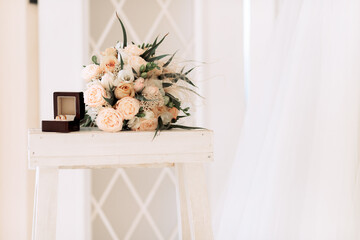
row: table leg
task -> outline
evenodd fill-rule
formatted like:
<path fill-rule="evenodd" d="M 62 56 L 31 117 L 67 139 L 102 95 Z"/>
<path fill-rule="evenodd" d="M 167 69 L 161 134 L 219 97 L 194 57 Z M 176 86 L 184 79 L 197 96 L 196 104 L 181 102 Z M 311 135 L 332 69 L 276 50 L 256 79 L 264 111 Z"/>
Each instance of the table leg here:
<path fill-rule="evenodd" d="M 58 175 L 58 168 L 42 168 L 36 167 L 36 178 L 35 195 L 34 208 L 33 223 L 32 240 L 56 240 L 56 226 L 57 204 Z"/>
<path fill-rule="evenodd" d="M 179 205 L 179 215 L 181 218 L 179 221 L 181 227 L 180 231 L 180 239 L 187 240 L 212 240 L 213 236 L 210 211 L 209 207 L 205 174 L 203 164 L 199 163 L 181 163 L 175 165 L 177 178 L 177 189 Z"/>

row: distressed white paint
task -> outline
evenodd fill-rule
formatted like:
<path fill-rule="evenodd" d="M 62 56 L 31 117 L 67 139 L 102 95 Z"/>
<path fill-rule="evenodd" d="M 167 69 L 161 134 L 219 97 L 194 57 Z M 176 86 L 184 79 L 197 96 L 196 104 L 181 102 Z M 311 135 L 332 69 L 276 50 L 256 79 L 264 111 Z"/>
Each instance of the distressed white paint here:
<path fill-rule="evenodd" d="M 104 167 L 111 165 L 156 164 L 180 162 L 188 162 L 211 161 L 213 157 L 212 152 L 212 131 L 208 130 L 179 130 L 163 131 L 153 140 L 154 132 L 129 132 L 109 133 L 97 130 L 86 130 L 69 134 L 53 133 L 44 133 L 39 130 L 29 130 L 29 147 L 30 167 L 34 167 L 38 166 L 45 167 L 53 166 L 66 167 L 80 167 L 85 165 L 97 168 Z M 138 151 L 141 144 L 141 152 Z"/>
<path fill-rule="evenodd" d="M 29 130 L 29 167 L 36 167 L 38 175 L 37 182 L 36 205 L 34 213 L 34 240 L 45 239 L 54 239 L 56 235 L 56 201 L 58 169 L 62 167 L 91 168 L 95 167 L 108 168 L 117 168 L 121 166 L 149 166 L 169 164 L 175 164 L 177 168 L 177 183 L 181 220 L 183 239 L 213 239 L 210 212 L 208 201 L 203 163 L 213 160 L 212 131 L 208 130 L 197 130 L 193 131 L 179 130 L 164 131 L 152 141 L 153 132 L 130 132 L 108 133 L 96 130 L 84 129 L 83 131 L 66 134 L 56 133 L 44 133 L 39 130 Z M 146 218 L 158 239 L 165 239 L 147 209 L 164 176 L 170 172 L 166 169 L 162 171 L 145 201 L 142 200 L 123 169 L 118 169 L 115 175 L 114 183 L 117 177 L 121 175 L 141 210 L 124 238 L 129 240 L 142 215 Z M 118 239 L 114 230 L 100 206 L 106 199 L 107 195 L 100 203 L 92 199 L 95 210 L 102 220 L 113 239 Z M 131 148 L 134 144 L 142 146 L 142 151 L 140 155 Z M 173 238 L 177 234 L 172 234 Z M 113 162 L 114 158 L 118 161 Z"/>
<path fill-rule="evenodd" d="M 58 168 L 42 168 L 36 167 L 36 178 L 35 195 L 34 208 L 33 229 L 33 233 L 32 240 L 43 240 L 56 239 L 56 228 L 57 206 L 58 175 Z"/>
<path fill-rule="evenodd" d="M 201 239 L 212 240 L 213 238 L 212 225 L 209 206 L 205 172 L 202 163 L 177 163 L 176 166 L 177 170 L 178 186 L 180 195 L 179 196 L 180 200 L 182 233 L 183 239 L 190 239 L 194 240 Z"/>

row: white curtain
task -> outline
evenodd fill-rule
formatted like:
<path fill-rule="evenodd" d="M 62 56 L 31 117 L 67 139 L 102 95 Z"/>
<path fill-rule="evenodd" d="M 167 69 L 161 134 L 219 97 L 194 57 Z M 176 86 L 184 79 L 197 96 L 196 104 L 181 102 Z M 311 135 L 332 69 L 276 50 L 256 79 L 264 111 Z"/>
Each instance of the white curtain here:
<path fill-rule="evenodd" d="M 262 54 L 264 61 L 252 67 L 251 89 L 237 155 L 232 168 L 223 214 L 219 228 L 217 239 L 270 240 L 330 240 L 334 239 L 345 240 L 360 239 L 360 165 L 358 153 L 359 143 L 360 106 L 359 102 L 360 62 L 360 0 L 288 0 L 282 1 L 267 49 Z"/>

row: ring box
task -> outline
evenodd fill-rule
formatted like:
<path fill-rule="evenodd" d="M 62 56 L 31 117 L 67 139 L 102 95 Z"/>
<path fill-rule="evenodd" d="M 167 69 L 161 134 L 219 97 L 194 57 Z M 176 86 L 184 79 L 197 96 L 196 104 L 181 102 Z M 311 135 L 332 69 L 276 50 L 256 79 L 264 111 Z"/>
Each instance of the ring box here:
<path fill-rule="evenodd" d="M 84 100 L 82 92 L 53 92 L 54 120 L 42 120 L 42 132 L 57 132 L 66 133 L 74 131 L 80 131 L 80 120 L 84 117 L 85 113 L 85 107 Z M 64 119 L 57 119 L 57 116 L 62 116 L 60 117 Z"/>

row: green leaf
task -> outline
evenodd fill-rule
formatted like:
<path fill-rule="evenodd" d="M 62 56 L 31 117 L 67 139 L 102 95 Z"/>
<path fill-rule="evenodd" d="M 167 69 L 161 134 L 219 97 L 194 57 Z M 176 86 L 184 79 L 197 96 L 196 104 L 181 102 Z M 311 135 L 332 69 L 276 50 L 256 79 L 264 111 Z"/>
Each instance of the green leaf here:
<path fill-rule="evenodd" d="M 99 63 L 97 61 L 97 56 L 95 55 L 92 56 L 92 61 L 94 64 L 99 65 Z"/>
<path fill-rule="evenodd" d="M 120 53 L 120 58 L 121 70 L 123 70 L 124 62 L 122 57 Z"/>
<path fill-rule="evenodd" d="M 148 61 L 148 60 L 151 56 L 155 54 L 155 52 L 158 47 L 164 40 L 168 34 L 166 34 L 159 42 L 153 45 L 143 53 L 140 57 L 141 57 L 147 61 Z"/>
<path fill-rule="evenodd" d="M 170 101 L 168 105 L 171 105 L 172 102 L 173 106 L 180 110 L 181 102 L 175 97 L 169 93 L 166 93 L 164 94 L 170 98 Z"/>
<path fill-rule="evenodd" d="M 186 75 L 190 73 L 190 72 L 196 68 L 197 67 L 194 67 L 192 68 L 183 74 Z"/>
<path fill-rule="evenodd" d="M 142 94 L 136 93 L 135 96 L 136 99 L 140 101 L 153 101 L 155 100 L 150 100 L 145 98 Z"/>
<path fill-rule="evenodd" d="M 186 75 L 179 73 L 164 73 L 166 74 L 161 74 L 159 77 L 160 80 L 167 78 L 172 78 L 173 81 L 176 82 L 179 80 L 182 80 L 195 87 L 197 87 Z"/>
<path fill-rule="evenodd" d="M 107 98 L 103 96 L 103 98 L 109 105 L 113 106 L 115 103 L 115 99 L 113 98 Z"/>
<path fill-rule="evenodd" d="M 197 87 L 191 80 L 184 75 L 182 76 L 180 76 L 179 79 L 180 79 L 195 87 Z"/>
<path fill-rule="evenodd" d="M 184 73 L 183 72 L 185 68 L 185 67 L 184 65 L 180 72 L 180 73 Z"/>
<path fill-rule="evenodd" d="M 147 60 L 150 62 L 156 61 L 168 56 L 170 55 L 168 54 L 163 54 L 165 55 L 161 55 L 154 57 L 153 57 Z"/>
<path fill-rule="evenodd" d="M 163 82 L 162 84 L 163 88 L 169 87 L 173 85 L 172 83 Z"/>
<path fill-rule="evenodd" d="M 198 129 L 204 129 L 206 128 L 199 127 L 195 127 L 180 125 L 172 124 L 170 127 L 170 129 L 175 128 L 185 129 L 189 130 Z"/>
<path fill-rule="evenodd" d="M 119 17 L 117 12 L 116 11 L 116 15 L 121 25 L 123 34 L 123 47 L 125 48 L 127 45 L 127 37 L 126 30 L 123 23 Z"/>
<path fill-rule="evenodd" d="M 157 43 L 157 41 L 159 37 L 159 34 L 155 39 L 152 45 L 156 45 Z M 149 43 L 149 45 L 150 45 L 150 44 Z"/>
<path fill-rule="evenodd" d="M 156 129 L 155 133 L 152 140 L 154 140 L 156 136 L 157 136 L 159 131 L 162 130 L 163 126 L 163 123 L 161 117 L 158 117 L 158 125 Z"/>
<path fill-rule="evenodd" d="M 178 51 L 174 52 L 174 53 L 169 59 L 163 66 L 163 67 L 167 67 L 171 62 L 177 52 Z"/>
<path fill-rule="evenodd" d="M 179 88 L 181 88 L 191 92 L 195 94 L 201 98 L 206 99 L 198 93 L 192 89 L 190 88 L 178 85 L 176 86 Z"/>
<path fill-rule="evenodd" d="M 110 93 L 110 97 L 108 98 L 107 98 L 103 96 L 104 100 L 109 104 L 112 106 L 116 103 L 116 99 L 114 93 L 114 87 L 112 87 L 109 92 Z"/>

